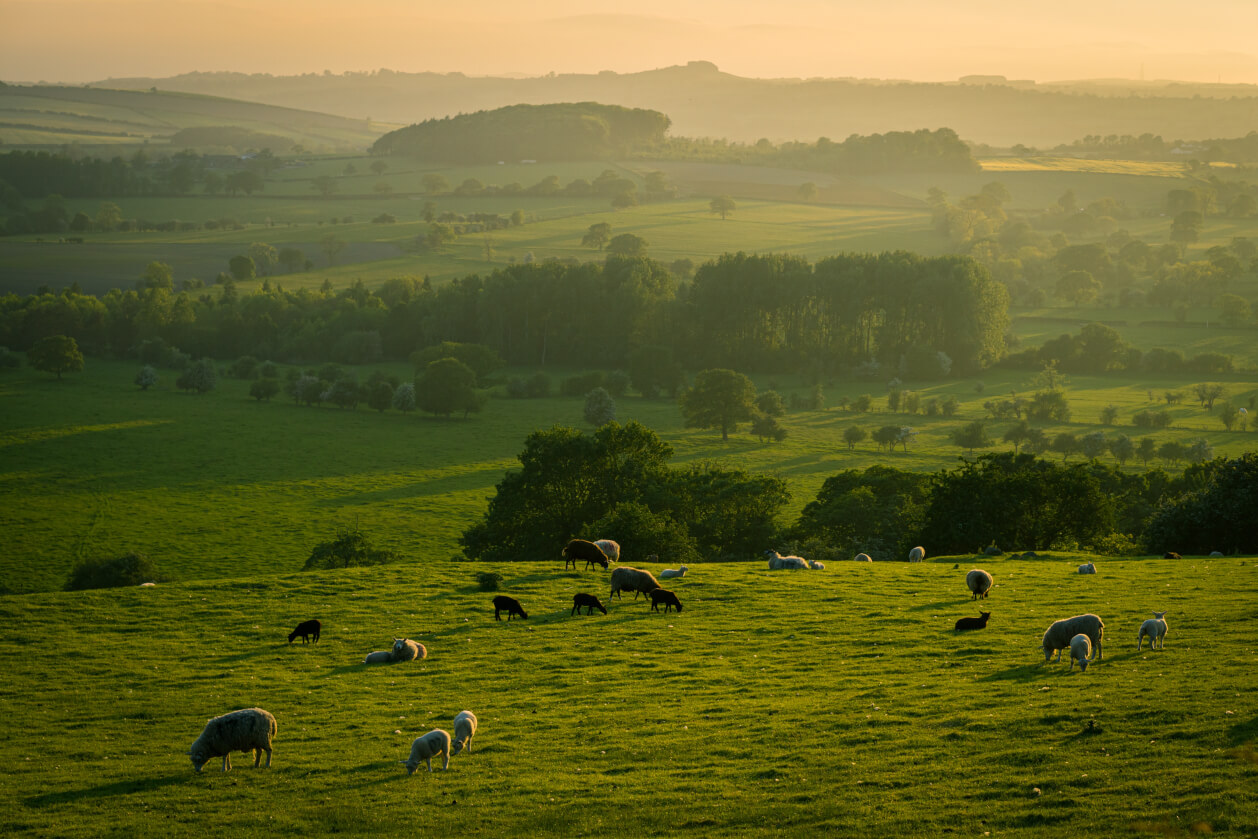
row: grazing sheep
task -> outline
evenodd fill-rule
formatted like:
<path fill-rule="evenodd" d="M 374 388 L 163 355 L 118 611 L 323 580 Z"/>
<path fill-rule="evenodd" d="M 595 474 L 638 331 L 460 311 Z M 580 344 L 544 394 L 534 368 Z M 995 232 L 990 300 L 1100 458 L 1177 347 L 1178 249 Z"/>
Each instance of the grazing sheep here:
<path fill-rule="evenodd" d="M 990 612 L 980 612 L 980 618 L 966 617 L 957 620 L 954 626 L 954 631 L 973 630 L 984 629 L 986 626 L 991 614 Z"/>
<path fill-rule="evenodd" d="M 454 719 L 454 740 L 450 755 L 457 755 L 465 746 L 471 754 L 471 741 L 477 730 L 478 722 L 476 715 L 468 709 L 458 713 Z"/>
<path fill-rule="evenodd" d="M 1078 565 L 1078 574 L 1095 574 L 1096 570 L 1094 562 Z"/>
<path fill-rule="evenodd" d="M 764 555 L 768 558 L 769 570 L 809 570 L 809 566 L 807 560 L 797 556 L 783 556 L 774 550 L 766 550 Z"/>
<path fill-rule="evenodd" d="M 409 774 L 413 774 L 416 770 L 421 761 L 427 763 L 428 771 L 432 772 L 431 759 L 436 756 L 443 756 L 442 769 L 448 769 L 450 753 L 451 738 L 448 732 L 440 729 L 435 729 L 414 740 L 407 760 L 398 762 L 405 764 Z"/>
<path fill-rule="evenodd" d="M 201 734 L 194 742 L 188 752 L 196 771 L 200 772 L 210 758 L 221 756 L 223 760 L 222 771 L 227 772 L 231 769 L 230 751 L 255 752 L 255 769 L 260 764 L 262 750 L 267 754 L 266 768 L 270 767 L 272 754 L 271 743 L 277 731 L 276 720 L 272 714 L 260 708 L 251 708 L 234 711 L 209 720 Z"/>
<path fill-rule="evenodd" d="M 1138 652 L 1141 648 L 1144 636 L 1150 637 L 1151 649 L 1164 649 L 1164 639 L 1168 629 L 1165 617 L 1168 612 L 1162 612 L 1154 612 L 1154 618 L 1145 620 L 1142 624 L 1138 634 Z"/>
<path fill-rule="evenodd" d="M 427 654 L 425 646 L 409 639 L 395 638 L 394 643 L 390 652 L 391 661 L 398 662 L 411 661 L 417 659 L 425 659 Z"/>
<path fill-rule="evenodd" d="M 620 554 L 620 546 L 616 541 L 608 539 L 600 539 L 593 542 L 603 553 L 610 562 L 618 562 Z"/>
<path fill-rule="evenodd" d="M 364 664 L 391 663 L 393 660 L 392 650 L 387 650 L 383 651 L 374 651 L 368 654 L 364 660 Z"/>
<path fill-rule="evenodd" d="M 660 588 L 655 588 L 648 593 L 652 603 L 651 611 L 658 611 L 658 606 L 661 602 L 665 604 L 665 613 L 675 607 L 678 612 L 682 611 L 682 605 L 674 592 Z"/>
<path fill-rule="evenodd" d="M 1102 658 L 1102 640 L 1104 625 L 1102 621 L 1097 615 L 1089 613 L 1054 622 L 1045 632 L 1042 642 L 1046 663 L 1050 660 L 1054 652 L 1058 653 L 1055 662 L 1060 660 L 1061 650 L 1069 646 L 1074 636 L 1081 633 L 1087 635 L 1095 650 L 1096 659 Z"/>
<path fill-rule="evenodd" d="M 523 619 L 529 618 L 519 601 L 508 596 L 503 595 L 499 595 L 494 597 L 492 602 L 495 610 L 495 620 L 501 620 L 500 615 L 501 610 L 508 612 L 508 621 L 509 623 L 513 615 L 518 615 Z"/>
<path fill-rule="evenodd" d="M 910 550 L 908 557 L 908 562 L 923 562 L 926 554 L 924 548 L 920 546 L 916 546 Z"/>
<path fill-rule="evenodd" d="M 627 566 L 621 566 L 611 572 L 611 588 L 609 597 L 614 596 L 619 598 L 622 591 L 635 591 L 635 601 L 639 593 L 645 594 L 660 587 L 659 583 L 649 571 L 637 569 Z"/>
<path fill-rule="evenodd" d="M 587 608 L 586 615 L 592 615 L 593 609 L 599 609 L 605 616 L 607 613 L 607 609 L 595 595 L 584 593 L 578 593 L 573 595 L 573 608 L 570 616 L 574 615 L 583 607 Z"/>
<path fill-rule="evenodd" d="M 859 553 L 854 557 L 854 561 L 861 562 L 873 562 L 872 558 L 866 553 Z"/>
<path fill-rule="evenodd" d="M 1173 551 L 1169 551 L 1164 554 L 1164 559 L 1182 559 L 1182 556 L 1178 553 Z"/>
<path fill-rule="evenodd" d="M 824 570 L 825 566 L 823 562 L 811 560 L 807 560 L 810 570 Z"/>
<path fill-rule="evenodd" d="M 1084 634 L 1076 634 L 1071 640 L 1069 645 L 1070 653 L 1070 668 L 1072 671 L 1076 661 L 1078 661 L 1082 672 L 1085 672 L 1091 656 L 1092 647 L 1091 642 L 1088 636 Z"/>
<path fill-rule="evenodd" d="M 570 563 L 575 571 L 579 560 L 585 560 L 587 569 L 594 564 L 601 565 L 605 570 L 608 566 L 608 558 L 595 543 L 580 539 L 572 539 L 561 552 L 565 559 L 565 571 Z"/>
<path fill-rule="evenodd" d="M 299 635 L 302 639 L 303 643 L 307 643 L 308 636 L 312 636 L 315 643 L 319 641 L 321 629 L 321 622 L 316 619 L 311 619 L 300 623 L 288 636 L 288 642 L 291 644 Z"/>
<path fill-rule="evenodd" d="M 677 569 L 666 569 L 661 571 L 659 575 L 659 579 L 670 579 L 684 577 L 688 568 L 684 565 Z"/>
<path fill-rule="evenodd" d="M 982 569 L 973 569 L 966 574 L 966 584 L 968 588 L 972 593 L 972 600 L 979 599 L 986 599 L 994 581 L 992 575 L 988 572 Z"/>

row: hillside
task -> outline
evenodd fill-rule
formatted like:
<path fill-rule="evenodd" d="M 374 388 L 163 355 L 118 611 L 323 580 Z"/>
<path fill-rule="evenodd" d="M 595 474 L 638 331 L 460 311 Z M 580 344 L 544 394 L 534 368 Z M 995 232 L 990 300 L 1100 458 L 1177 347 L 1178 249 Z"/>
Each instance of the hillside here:
<path fill-rule="evenodd" d="M 662 111 L 672 119 L 673 136 L 722 137 L 737 141 L 843 139 L 850 135 L 949 127 L 967 141 L 1007 146 L 1019 143 L 1038 147 L 1053 146 L 1089 135 L 1158 134 L 1169 140 L 1245 136 L 1258 122 L 1258 86 L 1075 82 L 1051 84 L 1011 83 L 1000 77 L 969 77 L 962 83 L 926 83 L 856 79 L 754 79 L 724 73 L 709 62 L 697 62 L 636 73 L 563 74 L 529 78 L 471 77 L 461 74 L 379 72 L 290 76 L 229 73 L 195 73 L 162 79 L 110 79 L 97 85 L 119 88 L 179 90 L 405 124 L 510 105 L 589 101 Z"/>

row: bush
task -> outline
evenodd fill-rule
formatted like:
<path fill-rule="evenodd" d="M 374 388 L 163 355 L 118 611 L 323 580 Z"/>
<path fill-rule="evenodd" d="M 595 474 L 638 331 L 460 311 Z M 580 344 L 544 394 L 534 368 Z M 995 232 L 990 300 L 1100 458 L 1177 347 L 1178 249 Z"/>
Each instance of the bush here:
<path fill-rule="evenodd" d="M 153 367 L 149 365 L 145 365 L 137 374 L 133 382 L 142 389 L 140 390 L 146 390 L 157 383 L 158 379 L 157 373 Z"/>
<path fill-rule="evenodd" d="M 22 362 L 22 356 L 18 353 L 13 352 L 6 347 L 0 347 L 0 369 L 13 369 L 19 367 Z"/>
<path fill-rule="evenodd" d="M 613 397 L 618 398 L 622 397 L 628 390 L 631 383 L 631 379 L 628 373 L 620 370 L 616 370 L 607 374 L 606 379 L 603 386 Z"/>
<path fill-rule="evenodd" d="M 498 572 L 478 572 L 475 577 L 478 587 L 480 591 L 496 591 L 500 589 L 500 584 L 504 578 L 502 574 Z"/>
<path fill-rule="evenodd" d="M 251 379 L 257 377 L 258 360 L 252 356 L 247 355 L 239 358 L 229 366 L 226 373 L 228 377 L 239 379 Z"/>
<path fill-rule="evenodd" d="M 551 379 L 547 374 L 539 372 L 530 377 L 526 383 L 526 395 L 530 398 L 542 398 L 549 397 L 551 393 L 552 387 Z"/>
<path fill-rule="evenodd" d="M 396 561 L 398 557 L 396 552 L 375 548 L 367 537 L 358 528 L 350 530 L 339 530 L 335 539 L 316 545 L 302 570 L 333 569 L 384 564 Z"/>
<path fill-rule="evenodd" d="M 563 396 L 582 396 L 597 388 L 603 388 L 606 381 L 606 374 L 602 371 L 592 371 L 585 373 L 565 378 L 561 384 L 560 391 Z"/>
<path fill-rule="evenodd" d="M 168 579 L 158 572 L 156 564 L 143 555 L 132 552 L 120 557 L 106 559 L 102 558 L 84 560 L 75 565 L 64 587 L 66 591 L 136 586 L 144 582 L 160 582 Z"/>
<path fill-rule="evenodd" d="M 584 417 L 587 422 L 595 426 L 599 427 L 616 420 L 616 407 L 614 399 L 608 391 L 600 386 L 586 394 L 584 409 Z"/>
<path fill-rule="evenodd" d="M 271 378 L 261 378 L 253 382 L 250 388 L 249 395 L 259 401 L 268 401 L 280 392 L 280 386 L 278 380 Z"/>
<path fill-rule="evenodd" d="M 204 393 L 214 390 L 217 385 L 217 371 L 211 359 L 205 358 L 192 363 L 177 379 L 176 385 L 179 389 Z"/>

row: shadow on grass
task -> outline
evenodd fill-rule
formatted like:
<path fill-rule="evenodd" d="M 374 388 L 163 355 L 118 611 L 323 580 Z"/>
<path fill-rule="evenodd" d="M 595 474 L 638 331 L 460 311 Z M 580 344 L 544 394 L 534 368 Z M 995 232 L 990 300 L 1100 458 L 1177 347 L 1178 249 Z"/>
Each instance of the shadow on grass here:
<path fill-rule="evenodd" d="M 1238 722 L 1227 729 L 1229 739 L 1231 746 L 1238 746 L 1250 741 L 1258 739 L 1258 715 L 1249 720 Z"/>
<path fill-rule="evenodd" d="M 1012 681 L 1029 682 L 1043 678 L 1052 671 L 1045 669 L 1045 665 L 1041 661 L 1027 664 L 1015 666 L 991 673 L 978 679 L 978 681 Z"/>
<path fill-rule="evenodd" d="M 173 784 L 186 782 L 193 774 L 189 766 L 189 771 L 155 778 L 120 781 L 79 790 L 64 790 L 26 798 L 23 803 L 32 807 L 42 807 L 93 799 L 105 798 L 136 793 L 150 792 Z"/>

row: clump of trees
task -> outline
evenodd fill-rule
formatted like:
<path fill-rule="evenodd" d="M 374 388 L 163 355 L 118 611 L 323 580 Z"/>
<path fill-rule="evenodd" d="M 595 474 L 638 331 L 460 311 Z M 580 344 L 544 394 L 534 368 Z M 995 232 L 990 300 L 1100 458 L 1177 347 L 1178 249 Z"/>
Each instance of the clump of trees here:
<path fill-rule="evenodd" d="M 321 570 L 385 564 L 394 562 L 399 558 L 396 552 L 375 546 L 366 534 L 355 525 L 353 528 L 340 528 L 334 538 L 317 544 L 312 550 L 304 565 L 302 570 Z"/>
<path fill-rule="evenodd" d="M 167 579 L 160 571 L 155 562 L 143 554 L 132 552 L 117 557 L 83 559 L 74 566 L 63 589 L 67 591 L 133 586 L 146 582 L 162 582 Z"/>

